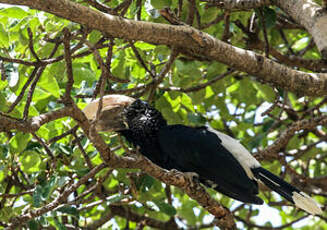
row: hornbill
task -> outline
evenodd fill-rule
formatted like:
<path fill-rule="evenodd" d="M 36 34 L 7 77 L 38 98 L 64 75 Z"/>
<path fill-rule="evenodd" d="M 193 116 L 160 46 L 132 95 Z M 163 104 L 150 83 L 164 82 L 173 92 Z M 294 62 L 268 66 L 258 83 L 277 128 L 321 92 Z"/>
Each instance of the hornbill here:
<path fill-rule="evenodd" d="M 236 140 L 229 136 L 213 129 L 209 127 L 191 127 L 178 124 L 176 125 L 168 125 L 161 113 L 146 102 L 123 95 L 108 95 L 103 98 L 102 109 L 98 120 L 95 125 L 96 131 L 116 131 L 126 138 L 126 140 L 139 149 L 140 153 L 147 157 L 154 163 L 168 170 L 175 169 L 188 173 L 193 173 L 202 184 L 230 197 L 246 203 L 258 204 L 262 204 L 263 200 L 257 196 L 258 192 L 258 182 L 262 183 L 285 198 L 296 206 L 314 215 L 323 213 L 317 203 L 306 194 L 260 166 L 260 163 L 251 155 L 247 149 Z M 95 119 L 99 103 L 99 99 L 87 105 L 83 111 L 89 120 Z"/>

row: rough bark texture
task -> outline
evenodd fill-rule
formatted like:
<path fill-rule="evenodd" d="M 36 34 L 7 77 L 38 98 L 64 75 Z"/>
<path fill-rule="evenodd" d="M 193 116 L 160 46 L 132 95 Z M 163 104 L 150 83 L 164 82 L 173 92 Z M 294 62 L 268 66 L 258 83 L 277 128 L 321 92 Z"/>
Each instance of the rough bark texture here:
<path fill-rule="evenodd" d="M 215 0 L 217 1 L 212 1 L 213 3 L 214 4 L 230 10 L 235 9 L 249 9 L 258 8 L 263 6 L 267 6 L 271 4 L 272 4 L 272 0 Z"/>
<path fill-rule="evenodd" d="M 178 47 L 183 51 L 187 51 L 200 56 L 226 64 L 255 76 L 261 81 L 270 83 L 290 91 L 293 91 L 302 95 L 317 96 L 327 95 L 327 74 L 315 73 L 308 73 L 297 71 L 250 51 L 235 47 L 214 38 L 207 34 L 188 26 L 175 26 L 163 24 L 128 20 L 123 18 L 102 13 L 72 2 L 65 0 L 0 0 L 0 2 L 5 3 L 22 5 L 48 12 L 86 26 L 106 33 L 112 36 L 132 40 L 139 40 L 151 43 L 168 45 Z M 315 26 L 312 21 L 303 19 L 304 26 Z M 283 4 L 281 0 L 279 5 L 284 6 L 285 10 L 290 10 L 290 2 Z M 324 40 L 322 34 L 319 34 L 322 40 Z M 300 16 L 296 19 L 303 20 Z M 313 7 L 316 11 L 317 13 L 317 7 Z M 323 18 L 318 21 L 322 22 Z M 300 2 L 306 3 L 304 0 Z M 302 12 L 302 14 L 309 12 Z"/>
<path fill-rule="evenodd" d="M 297 22 L 305 27 L 308 32 L 312 35 L 318 48 L 324 59 L 327 59 L 327 38 L 326 40 L 327 32 L 327 11 L 313 1 L 311 0 L 277 0 L 276 3 L 279 7 L 291 16 Z"/>

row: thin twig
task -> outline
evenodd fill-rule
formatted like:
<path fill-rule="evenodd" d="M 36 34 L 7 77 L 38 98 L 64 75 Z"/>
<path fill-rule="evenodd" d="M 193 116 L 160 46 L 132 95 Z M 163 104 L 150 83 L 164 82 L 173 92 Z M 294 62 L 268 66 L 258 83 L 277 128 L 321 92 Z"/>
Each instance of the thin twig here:
<path fill-rule="evenodd" d="M 39 63 L 40 60 L 34 49 L 33 34 L 30 28 L 28 26 L 27 30 L 29 38 L 29 48 L 32 54 L 36 59 Z"/>
<path fill-rule="evenodd" d="M 226 10 L 224 13 L 224 23 L 225 21 L 224 29 L 222 37 L 222 41 L 223 41 L 227 42 L 231 35 L 230 32 L 230 11 Z"/>
<path fill-rule="evenodd" d="M 94 168 L 87 174 L 81 178 L 74 184 L 73 184 L 66 189 L 55 199 L 50 203 L 40 208 L 35 210 L 31 209 L 27 214 L 25 214 L 12 218 L 11 222 L 7 229 L 7 230 L 11 230 L 15 229 L 28 221 L 32 219 L 40 216 L 56 208 L 61 204 L 65 203 L 67 200 L 68 196 L 89 179 L 95 176 L 96 172 L 97 173 L 106 167 L 106 164 L 102 163 L 104 164 L 99 165 Z"/>
<path fill-rule="evenodd" d="M 48 143 L 51 143 L 49 144 L 56 142 L 61 139 L 69 135 L 71 135 L 75 132 L 77 131 L 78 127 L 78 125 L 75 126 L 67 131 L 65 132 L 60 135 L 54 137 L 49 140 Z"/>
<path fill-rule="evenodd" d="M 193 26 L 191 25 L 193 25 L 194 17 L 196 9 L 196 5 L 195 0 L 188 0 L 188 15 L 186 20 L 186 24 Z"/>
<path fill-rule="evenodd" d="M 163 80 L 166 75 L 169 71 L 172 65 L 178 56 L 179 52 L 177 49 L 173 48 L 171 51 L 171 54 L 167 62 L 164 66 L 159 74 L 159 76 L 155 79 L 153 81 L 151 85 L 151 92 L 150 90 L 148 101 L 150 102 L 154 99 L 155 91 L 158 86 Z"/>
<path fill-rule="evenodd" d="M 192 92 L 200 90 L 216 82 L 233 73 L 236 70 L 229 70 L 224 73 L 220 75 L 219 75 L 207 82 L 193 87 L 185 88 L 184 89 L 179 87 L 160 87 L 160 89 L 167 91 L 173 91 L 188 92 Z"/>
<path fill-rule="evenodd" d="M 74 132 L 72 133 L 75 139 L 75 142 L 80 150 L 82 154 L 89 169 L 92 169 L 94 167 L 89 157 L 85 151 L 81 143 L 80 144 L 80 139 L 77 135 L 76 132 Z"/>
<path fill-rule="evenodd" d="M 55 170 L 56 168 L 57 163 L 56 159 L 54 155 L 50 149 L 44 141 L 38 136 L 34 133 L 32 133 L 33 137 L 42 145 L 48 155 L 50 156 L 51 160 L 52 169 Z"/>
<path fill-rule="evenodd" d="M 7 112 L 8 113 L 12 112 L 16 106 L 22 99 L 25 93 L 25 91 L 28 87 L 34 78 L 39 69 L 39 67 L 34 67 L 34 68 L 31 74 L 26 82 L 22 88 L 21 92 L 20 93 L 13 103 L 10 106 Z"/>
<path fill-rule="evenodd" d="M 23 116 L 23 120 L 26 120 L 28 117 L 29 110 L 31 102 L 32 102 L 32 98 L 37 84 L 45 69 L 45 67 L 42 67 L 37 70 L 36 76 L 33 81 L 29 90 L 28 93 L 25 106 L 24 109 Z"/>
<path fill-rule="evenodd" d="M 141 65 L 146 71 L 147 72 L 149 73 L 152 78 L 156 78 L 155 74 L 151 71 L 149 70 L 141 56 L 137 49 L 134 45 L 133 42 L 129 42 L 130 46 L 132 49 L 135 55 L 135 56 Z"/>
<path fill-rule="evenodd" d="M 119 15 L 114 10 L 106 5 L 101 3 L 96 0 L 83 0 L 100 11 L 102 11 L 102 12 L 114 15 Z"/>
<path fill-rule="evenodd" d="M 265 18 L 263 11 L 263 8 L 261 8 L 258 10 L 260 19 L 262 23 L 263 32 L 264 36 L 265 44 L 265 55 L 268 59 L 269 55 L 269 42 L 268 38 L 266 25 Z"/>
<path fill-rule="evenodd" d="M 6 71 L 3 60 L 0 59 L 0 69 L 1 77 L 1 81 L 6 81 L 4 80 L 8 79 L 8 75 L 7 77 Z"/>
<path fill-rule="evenodd" d="M 72 60 L 70 46 L 71 35 L 68 29 L 66 28 L 65 27 L 63 31 L 64 35 L 63 43 L 64 45 L 64 56 L 66 65 L 66 69 L 68 81 L 67 81 L 65 93 L 63 97 L 63 100 L 67 103 L 71 103 L 71 92 L 73 87 L 74 81 L 72 64 Z"/>

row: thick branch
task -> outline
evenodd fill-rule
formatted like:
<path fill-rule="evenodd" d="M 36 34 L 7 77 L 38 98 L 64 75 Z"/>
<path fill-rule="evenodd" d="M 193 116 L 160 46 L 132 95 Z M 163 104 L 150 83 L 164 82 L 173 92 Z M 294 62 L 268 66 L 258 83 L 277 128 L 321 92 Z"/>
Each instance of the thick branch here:
<path fill-rule="evenodd" d="M 243 10 L 247 10 L 261 7 L 270 5 L 272 2 L 272 0 L 203 0 L 201 1 L 207 2 L 211 5 L 213 5 L 224 8 L 229 10 L 236 9 Z"/>
<path fill-rule="evenodd" d="M 144 172 L 152 176 L 169 185 L 173 185 L 183 189 L 189 197 L 195 200 L 203 207 L 207 210 L 219 220 L 217 224 L 221 229 L 236 229 L 232 214 L 214 199 L 210 195 L 198 182 L 192 181 L 182 173 L 176 170 L 167 171 L 156 165 L 149 160 L 145 157 L 140 154 L 136 154 L 133 158 L 129 157 L 117 157 L 115 162 L 117 166 L 125 168 L 139 168 Z"/>
<path fill-rule="evenodd" d="M 327 95 L 327 74 L 307 73 L 293 70 L 269 59 L 250 51 L 235 47 L 218 40 L 207 34 L 197 30 L 189 26 L 178 26 L 129 20 L 99 12 L 67 0 L 0 0 L 1 3 L 24 5 L 50 13 L 84 25 L 88 27 L 102 31 L 113 37 L 122 38 L 130 40 L 140 40 L 151 43 L 168 45 L 179 47 L 195 56 L 204 57 L 211 60 L 218 61 L 255 76 L 260 80 L 267 83 L 271 83 L 279 87 L 305 95 L 318 96 Z M 321 40 L 325 37 L 320 33 Z M 283 5 L 282 0 L 279 5 Z M 319 25 L 321 20 L 319 16 Z"/>
<path fill-rule="evenodd" d="M 322 9 L 323 8 L 313 1 L 309 0 L 276 0 L 276 5 L 278 6 L 288 14 L 298 23 L 304 26 L 305 28 L 313 37 L 318 49 L 324 58 L 325 60 L 327 57 L 327 11 Z"/>
<path fill-rule="evenodd" d="M 25 121 L 13 118 L 0 113 L 0 131 L 3 131 L 18 130 L 22 132 L 29 133 L 33 133 L 35 132 L 44 124 L 54 120 L 68 116 L 70 116 L 72 109 L 71 107 L 65 107 L 65 108 L 49 112 L 29 119 L 29 120 Z"/>

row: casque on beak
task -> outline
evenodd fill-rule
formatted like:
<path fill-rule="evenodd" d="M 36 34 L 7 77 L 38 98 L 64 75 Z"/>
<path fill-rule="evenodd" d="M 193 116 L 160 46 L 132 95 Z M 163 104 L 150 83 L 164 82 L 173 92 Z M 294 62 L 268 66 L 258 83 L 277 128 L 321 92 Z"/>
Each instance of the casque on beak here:
<path fill-rule="evenodd" d="M 97 122 L 95 127 L 97 131 L 116 131 L 128 129 L 128 126 L 123 115 L 123 110 L 135 101 L 135 99 L 124 95 L 107 95 L 103 97 L 102 108 L 99 118 L 98 122 Z M 95 119 L 99 104 L 99 99 L 97 99 L 88 104 L 83 110 L 84 113 L 89 120 L 92 121 Z"/>

